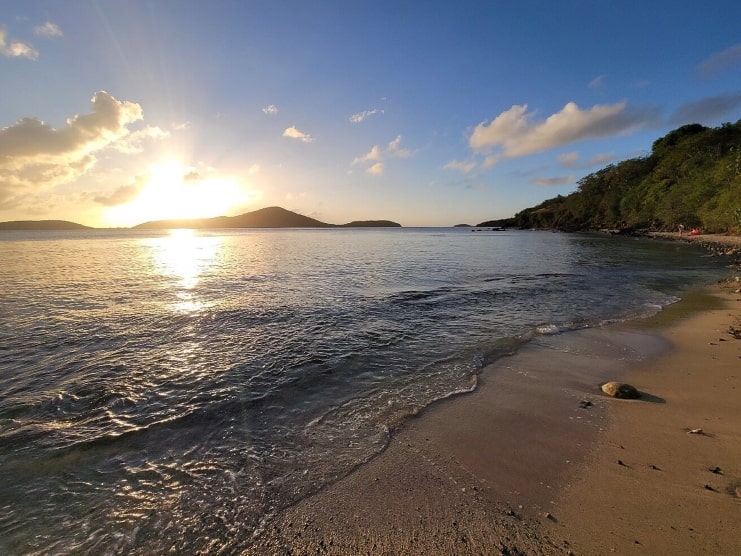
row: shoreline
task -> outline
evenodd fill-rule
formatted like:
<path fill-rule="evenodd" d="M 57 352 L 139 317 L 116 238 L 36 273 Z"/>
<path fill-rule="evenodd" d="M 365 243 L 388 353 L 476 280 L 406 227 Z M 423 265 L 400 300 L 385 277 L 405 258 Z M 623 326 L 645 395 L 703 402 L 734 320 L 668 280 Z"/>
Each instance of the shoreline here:
<path fill-rule="evenodd" d="M 678 522 L 687 523 L 699 493 L 678 488 L 668 499 L 657 489 L 655 465 L 676 481 L 662 486 L 683 485 L 691 479 L 674 477 L 675 461 L 690 461 L 685 452 L 671 453 L 675 437 L 666 437 L 661 419 L 678 411 L 687 423 L 673 427 L 674 436 L 691 443 L 703 436 L 689 435 L 681 427 L 712 429 L 687 417 L 684 403 L 700 414 L 718 404 L 694 382 L 675 381 L 679 360 L 692 380 L 702 379 L 702 367 L 720 356 L 725 374 L 709 380 L 711 390 L 719 388 L 718 380 L 735 386 L 741 344 L 731 336 L 716 341 L 739 315 L 738 293 L 721 293 L 716 285 L 709 293 L 700 293 L 645 320 L 542 337 L 511 356 L 501 358 L 480 372 L 478 388 L 472 393 L 443 400 L 400 425 L 384 452 L 343 478 L 282 512 L 257 536 L 245 553 L 407 554 L 454 553 L 598 554 L 613 551 L 624 553 L 649 547 L 655 552 L 670 548 L 675 553 L 741 551 L 741 544 L 731 533 L 741 527 L 740 501 L 741 470 L 730 456 L 716 457 L 726 483 L 705 469 L 700 474 L 716 492 L 700 487 L 699 495 L 709 499 L 701 509 L 708 517 L 686 527 L 687 534 L 676 534 L 672 526 L 653 527 L 653 514 L 676 515 Z M 625 378 L 650 395 L 636 402 L 610 399 L 599 392 L 598 383 Z M 734 441 L 736 462 L 741 460 L 740 418 L 725 414 L 726 429 L 711 432 L 713 441 L 729 452 Z M 652 458 L 634 447 L 638 443 L 645 451 L 662 444 L 665 456 Z M 639 502 L 624 493 L 649 492 L 654 496 Z M 635 470 L 628 490 L 620 471 Z M 620 438 L 622 457 L 615 457 L 615 438 Z M 664 505 L 665 498 L 681 509 Z M 645 431 L 644 421 L 656 427 Z M 721 525 L 711 529 L 712 519 Z"/>
<path fill-rule="evenodd" d="M 647 232 L 644 237 L 673 241 L 679 241 L 687 243 L 693 243 L 701 245 L 714 255 L 733 256 L 737 257 L 737 264 L 739 264 L 738 257 L 741 257 L 741 236 L 731 235 L 709 234 L 690 235 L 689 233 L 669 232 Z"/>

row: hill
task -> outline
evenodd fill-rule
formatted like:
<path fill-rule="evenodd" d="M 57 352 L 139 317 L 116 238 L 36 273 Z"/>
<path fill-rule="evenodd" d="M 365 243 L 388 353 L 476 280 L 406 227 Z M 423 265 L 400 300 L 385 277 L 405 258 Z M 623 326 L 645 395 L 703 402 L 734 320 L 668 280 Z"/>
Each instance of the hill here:
<path fill-rule="evenodd" d="M 685 125 L 656 140 L 648 156 L 630 159 L 606 167 L 579 180 L 577 191 L 567 196 L 558 196 L 516 214 L 513 218 L 502 221 L 511 226 L 571 230 L 607 229 L 625 231 L 642 229 L 675 230 L 681 224 L 688 228 L 699 228 L 710 233 L 741 233 L 741 120 L 733 124 L 728 123 L 716 128 L 708 128 L 698 124 Z"/>
<path fill-rule="evenodd" d="M 349 223 L 341 225 L 341 227 L 401 227 L 401 224 L 396 223 L 388 220 L 367 220 L 365 221 L 353 221 Z"/>
<path fill-rule="evenodd" d="M 201 219 L 169 220 L 151 221 L 134 226 L 134 229 L 160 229 L 183 228 L 204 229 L 227 228 L 322 228 L 337 227 L 337 225 L 325 223 L 315 219 L 298 214 L 280 207 L 269 207 L 232 217 L 222 216 L 218 217 Z M 372 221 L 357 221 L 342 225 L 346 227 L 400 227 L 400 224 L 385 220 L 374 220 Z"/>
<path fill-rule="evenodd" d="M 159 229 L 182 228 L 207 229 L 222 228 L 275 228 L 330 227 L 331 225 L 287 210 L 279 207 L 269 207 L 255 211 L 232 217 L 223 216 L 199 219 L 161 220 L 142 223 L 133 227 L 135 229 Z"/>
<path fill-rule="evenodd" d="M 16 221 L 0 222 L 0 230 L 43 230 L 50 231 L 73 230 L 84 230 L 93 228 L 72 222 L 60 220 L 39 220 L 37 221 Z"/>

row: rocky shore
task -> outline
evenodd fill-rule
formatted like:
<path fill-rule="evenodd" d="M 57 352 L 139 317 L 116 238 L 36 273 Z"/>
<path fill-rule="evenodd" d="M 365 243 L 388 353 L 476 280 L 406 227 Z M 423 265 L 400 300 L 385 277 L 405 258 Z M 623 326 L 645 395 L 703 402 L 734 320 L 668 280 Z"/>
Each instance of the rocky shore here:
<path fill-rule="evenodd" d="M 658 239 L 666 239 L 698 244 L 708 250 L 711 254 L 719 256 L 726 256 L 735 258 L 735 264 L 741 264 L 741 236 L 729 235 L 707 234 L 691 235 L 687 232 L 683 233 L 673 232 L 647 232 L 647 237 Z"/>

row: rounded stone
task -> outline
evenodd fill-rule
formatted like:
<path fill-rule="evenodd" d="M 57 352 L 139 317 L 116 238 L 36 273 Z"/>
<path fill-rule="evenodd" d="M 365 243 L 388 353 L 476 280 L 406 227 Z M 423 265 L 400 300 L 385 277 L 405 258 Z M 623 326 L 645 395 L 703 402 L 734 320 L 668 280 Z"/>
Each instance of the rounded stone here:
<path fill-rule="evenodd" d="M 623 399 L 637 399 L 641 397 L 640 392 L 633 386 L 629 384 L 612 381 L 606 383 L 601 386 L 601 390 L 606 394 L 613 397 Z"/>

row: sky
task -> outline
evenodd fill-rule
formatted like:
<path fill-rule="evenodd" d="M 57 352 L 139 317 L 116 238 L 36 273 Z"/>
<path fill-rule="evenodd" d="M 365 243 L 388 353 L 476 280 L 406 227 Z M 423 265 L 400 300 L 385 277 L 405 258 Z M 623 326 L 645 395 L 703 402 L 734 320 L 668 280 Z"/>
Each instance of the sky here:
<path fill-rule="evenodd" d="M 722 0 L 703 3 L 681 0 L 442 1 L 264 0 L 138 0 L 0 1 L 0 221 L 62 219 L 97 227 L 128 227 L 148 220 L 235 215 L 275 205 L 336 225 L 354 220 L 389 219 L 407 226 L 447 226 L 507 217 L 549 198 L 574 192 L 581 178 L 614 162 L 649 154 L 653 141 L 683 124 L 698 123 L 712 127 L 741 119 L 741 2 Z"/>

